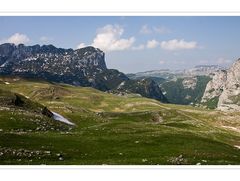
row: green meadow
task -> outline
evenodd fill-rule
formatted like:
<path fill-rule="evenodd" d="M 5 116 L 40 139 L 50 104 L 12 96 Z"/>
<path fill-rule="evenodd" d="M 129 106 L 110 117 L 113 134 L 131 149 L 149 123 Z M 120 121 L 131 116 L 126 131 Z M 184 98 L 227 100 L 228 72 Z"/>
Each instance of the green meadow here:
<path fill-rule="evenodd" d="M 236 165 L 240 164 L 240 113 L 234 112 L 223 112 L 188 106 L 161 103 L 155 100 L 145 98 L 132 94 L 120 96 L 99 91 L 93 88 L 72 86 L 64 84 L 58 84 L 37 80 L 25 79 L 14 77 L 0 77 L 0 84 L 0 124 L 0 164 L 29 165 L 38 165 L 42 164 L 53 165 L 147 165 L 224 165 L 232 164 Z M 59 113 L 74 124 L 73 126 L 54 120 L 38 112 L 44 105 L 50 110 Z M 15 93 L 24 96 L 25 106 L 12 106 L 7 103 Z"/>

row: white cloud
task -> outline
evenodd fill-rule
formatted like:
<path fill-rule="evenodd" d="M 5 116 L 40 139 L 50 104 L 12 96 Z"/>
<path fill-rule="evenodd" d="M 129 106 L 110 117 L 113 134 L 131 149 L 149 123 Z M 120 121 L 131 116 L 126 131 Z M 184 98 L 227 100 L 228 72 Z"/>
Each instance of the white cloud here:
<path fill-rule="evenodd" d="M 85 43 L 80 43 L 77 47 L 77 49 L 83 48 L 86 47 Z"/>
<path fill-rule="evenodd" d="M 158 27 L 153 27 L 154 32 L 161 34 L 164 34 L 172 32 L 171 31 L 171 30 L 164 26 L 160 26 Z"/>
<path fill-rule="evenodd" d="M 218 58 L 217 63 L 220 64 L 227 64 L 232 63 L 232 61 L 228 59 L 222 58 Z"/>
<path fill-rule="evenodd" d="M 163 34 L 170 33 L 171 31 L 171 30 L 164 26 L 154 26 L 150 27 L 147 25 L 143 25 L 140 30 L 140 33 L 143 34 L 147 34 L 156 33 Z"/>
<path fill-rule="evenodd" d="M 14 34 L 8 38 L 6 39 L 1 40 L 0 42 L 3 43 L 11 43 L 15 44 L 15 45 L 28 43 L 30 40 L 27 35 L 18 33 L 16 33 Z"/>
<path fill-rule="evenodd" d="M 140 44 L 140 45 L 132 47 L 132 50 L 142 50 L 146 47 L 142 44 Z"/>
<path fill-rule="evenodd" d="M 175 39 L 167 41 L 162 41 L 160 45 L 162 49 L 173 51 L 176 50 L 193 49 L 197 48 L 197 42 L 193 41 L 190 41 L 188 42 L 183 39 L 179 40 Z"/>
<path fill-rule="evenodd" d="M 148 34 L 152 33 L 152 30 L 147 26 L 149 25 L 143 25 L 140 30 L 140 33 L 143 34 Z"/>
<path fill-rule="evenodd" d="M 153 39 L 153 40 L 148 41 L 146 47 L 150 49 L 152 48 L 156 48 L 159 44 L 159 42 Z"/>
<path fill-rule="evenodd" d="M 102 28 L 99 29 L 97 34 L 93 41 L 92 46 L 99 48 L 104 51 L 116 51 L 125 50 L 131 48 L 131 47 L 135 41 L 135 37 L 131 37 L 127 39 L 121 38 L 122 34 L 123 36 L 124 29 L 118 25 L 107 25 Z"/>

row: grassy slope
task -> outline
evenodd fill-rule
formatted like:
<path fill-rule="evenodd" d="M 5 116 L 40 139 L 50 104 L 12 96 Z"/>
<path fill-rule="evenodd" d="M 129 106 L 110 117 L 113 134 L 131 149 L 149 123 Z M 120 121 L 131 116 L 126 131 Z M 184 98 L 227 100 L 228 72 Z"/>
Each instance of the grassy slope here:
<path fill-rule="evenodd" d="M 240 114 L 236 113 L 225 113 L 186 106 L 180 106 L 160 103 L 154 100 L 132 96 L 126 97 L 121 97 L 101 92 L 91 88 L 82 88 L 66 85 L 56 85 L 41 81 L 14 80 L 11 78 L 2 78 L 1 88 L 22 94 L 46 106 L 52 110 L 61 114 L 76 124 L 76 127 L 72 128 L 60 123 L 55 122 L 47 118 L 29 113 L 13 110 L 0 109 L 0 164 L 195 164 L 199 163 L 204 164 L 240 164 L 240 150 L 233 145 L 240 145 L 240 133 L 235 129 L 240 127 Z M 11 84 L 5 84 L 6 81 Z"/>

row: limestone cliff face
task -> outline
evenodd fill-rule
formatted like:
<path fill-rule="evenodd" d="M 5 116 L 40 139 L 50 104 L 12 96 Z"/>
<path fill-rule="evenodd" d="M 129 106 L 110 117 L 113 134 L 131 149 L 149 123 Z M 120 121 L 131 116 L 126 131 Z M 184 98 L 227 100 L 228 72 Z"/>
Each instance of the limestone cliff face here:
<path fill-rule="evenodd" d="M 215 99 L 216 107 L 217 109 L 225 111 L 230 110 L 235 111 L 239 111 L 240 109 L 240 59 L 239 59 L 226 71 L 224 70 L 216 72 L 211 81 L 207 84 L 205 92 L 202 98 L 202 103 L 206 103 L 211 102 L 211 100 Z"/>
<path fill-rule="evenodd" d="M 182 84 L 185 90 L 186 89 L 190 89 L 194 90 L 196 88 L 197 82 L 197 78 L 195 77 L 187 77 L 183 79 Z"/>
<path fill-rule="evenodd" d="M 205 103 L 213 99 L 218 99 L 221 94 L 222 94 L 225 84 L 225 83 L 227 79 L 227 71 L 225 70 L 220 70 L 216 72 L 215 72 L 213 76 L 211 81 L 209 81 L 207 85 L 203 96 L 201 102 L 204 103 Z"/>
<path fill-rule="evenodd" d="M 227 79 L 225 83 L 224 82 L 224 87 L 223 91 L 220 96 L 219 99 L 218 103 L 217 108 L 221 110 L 240 110 L 240 59 L 238 59 L 231 67 L 227 72 Z"/>
<path fill-rule="evenodd" d="M 146 80 L 144 81 L 137 81 L 139 80 L 130 81 L 128 77 L 123 73 L 113 69 L 108 69 L 105 62 L 105 53 L 99 49 L 90 46 L 83 48 L 74 50 L 72 49 L 68 49 L 58 48 L 52 45 L 42 45 L 26 46 L 22 44 L 17 45 L 7 43 L 0 45 L 0 75 L 27 77 L 28 78 L 38 78 L 54 82 L 65 83 L 78 86 L 92 87 L 104 91 L 115 90 L 121 83 L 125 82 L 136 86 L 133 88 L 125 87 L 127 92 L 138 93 L 145 97 L 152 98 L 160 101 L 167 102 L 166 98 L 162 93 L 160 87 L 153 81 Z"/>

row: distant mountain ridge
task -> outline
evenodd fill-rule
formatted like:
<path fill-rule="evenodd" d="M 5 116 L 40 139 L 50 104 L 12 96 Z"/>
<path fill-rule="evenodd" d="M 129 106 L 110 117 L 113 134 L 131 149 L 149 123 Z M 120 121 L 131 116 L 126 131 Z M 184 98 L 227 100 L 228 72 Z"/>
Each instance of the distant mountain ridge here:
<path fill-rule="evenodd" d="M 38 78 L 50 81 L 71 84 L 71 85 L 92 87 L 104 91 L 116 89 L 121 83 L 129 81 L 129 78 L 123 73 L 113 69 L 108 69 L 105 62 L 105 53 L 99 49 L 90 46 L 76 50 L 70 49 L 57 48 L 52 45 L 42 45 L 26 46 L 22 44 L 17 45 L 6 43 L 1 45 L 0 46 L 0 75 L 5 75 L 18 76 L 30 78 Z M 146 81 L 143 84 L 139 84 L 139 89 L 128 89 L 127 86 L 125 91 L 139 94 L 145 97 L 156 99 L 160 101 L 165 101 L 165 98 L 162 99 L 162 93 L 159 87 Z M 140 80 L 135 80 L 136 84 Z M 150 87 L 154 85 L 154 88 Z"/>
<path fill-rule="evenodd" d="M 198 65 L 193 68 L 185 70 L 184 73 L 187 75 L 193 75 L 198 76 L 205 75 L 209 75 L 217 71 L 221 70 L 225 70 L 225 68 L 221 66 L 217 65 Z"/>
<path fill-rule="evenodd" d="M 145 78 L 147 77 L 162 78 L 168 80 L 177 80 L 178 78 L 182 78 L 196 76 L 207 76 L 217 71 L 221 70 L 225 70 L 227 68 L 217 65 L 198 65 L 192 68 L 186 69 L 173 70 L 167 69 L 152 70 L 148 71 L 140 72 L 135 73 L 127 74 L 129 78 L 133 79 L 137 79 L 145 77 Z"/>
<path fill-rule="evenodd" d="M 189 104 L 193 105 L 198 106 L 201 102 L 206 86 L 213 76 L 215 72 L 225 70 L 225 68 L 218 65 L 198 65 L 190 69 L 176 70 L 165 69 L 153 70 L 129 74 L 127 74 L 130 79 L 136 80 L 145 79 L 149 79 L 153 80 L 158 83 L 164 95 L 170 103 L 187 105 Z"/>

